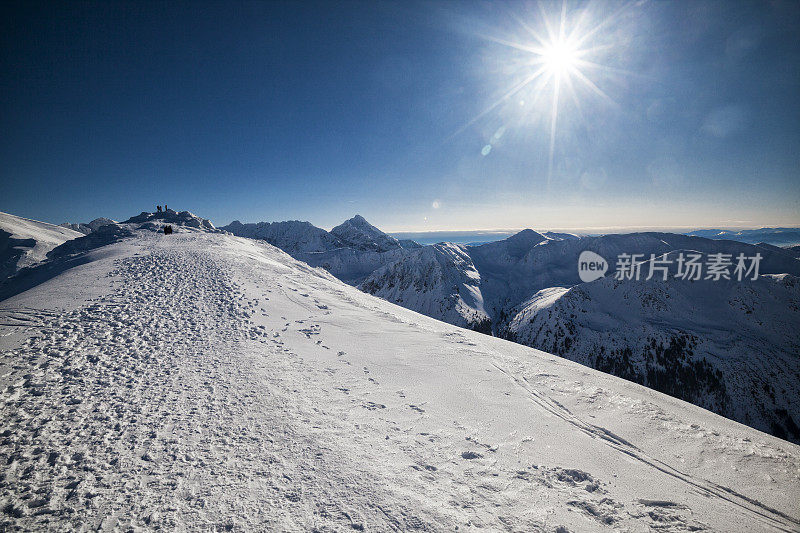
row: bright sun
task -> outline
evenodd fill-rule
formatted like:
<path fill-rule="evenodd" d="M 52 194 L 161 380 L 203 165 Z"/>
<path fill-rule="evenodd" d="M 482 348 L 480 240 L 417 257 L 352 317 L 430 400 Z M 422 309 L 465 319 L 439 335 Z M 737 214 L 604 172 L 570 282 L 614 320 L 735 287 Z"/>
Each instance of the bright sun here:
<path fill-rule="evenodd" d="M 547 45 L 542 48 L 540 56 L 542 63 L 552 75 L 560 76 L 567 73 L 576 68 L 578 61 L 578 54 L 575 47 L 564 41 L 557 41 Z"/>

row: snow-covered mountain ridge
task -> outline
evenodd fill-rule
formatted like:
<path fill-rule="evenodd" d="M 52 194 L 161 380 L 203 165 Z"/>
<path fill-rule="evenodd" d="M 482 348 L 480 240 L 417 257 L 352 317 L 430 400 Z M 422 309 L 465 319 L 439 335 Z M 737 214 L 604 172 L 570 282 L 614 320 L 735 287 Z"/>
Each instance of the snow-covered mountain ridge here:
<path fill-rule="evenodd" d="M 681 401 L 537 350 L 451 326 L 365 294 L 265 243 L 188 227 L 167 236 L 147 228 L 143 223 L 124 227 L 131 235 L 72 255 L 53 255 L 49 262 L 82 259 L 40 284 L 0 302 L 0 458 L 4 467 L 0 488 L 0 530 L 268 530 L 293 531 L 379 530 L 626 531 L 790 531 L 800 528 L 800 448 Z M 461 252 L 452 248 L 453 260 L 466 261 Z"/>
<path fill-rule="evenodd" d="M 6 264 L 8 254 L 16 254 L 20 249 L 31 250 L 24 253 L 25 261 L 18 262 L 0 278 L 0 299 L 12 296 L 58 274 L 65 269 L 71 268 L 85 259 L 84 252 L 114 243 L 137 234 L 136 231 L 162 232 L 164 227 L 168 225 L 176 232 L 219 232 L 210 221 L 197 216 L 187 211 L 178 212 L 171 210 L 154 213 L 144 212 L 123 222 L 97 224 L 92 230 L 85 233 L 59 226 L 29 220 L 6 214 L 0 214 L 0 239 L 5 233 L 22 231 L 28 237 L 25 247 L 5 250 L 2 257 Z"/>
<path fill-rule="evenodd" d="M 799 373 L 797 340 L 773 335 L 769 329 L 780 323 L 788 331 L 796 331 L 800 318 L 791 307 L 785 312 L 781 305 L 797 305 L 792 283 L 741 285 L 742 290 L 753 292 L 757 306 L 769 308 L 768 318 L 760 311 L 708 324 L 668 318 L 691 316 L 727 316 L 719 311 L 735 305 L 725 284 L 637 284 L 629 291 L 613 291 L 597 300 L 578 320 L 571 316 L 574 306 L 564 304 L 583 294 L 576 266 L 581 251 L 590 250 L 612 259 L 622 253 L 661 254 L 683 250 L 688 252 L 762 255 L 761 274 L 800 274 L 800 263 L 785 250 L 771 245 L 756 245 L 663 233 L 648 233 L 581 238 L 526 230 L 506 239 L 477 246 L 443 244 L 406 249 L 357 215 L 336 229 L 345 240 L 305 222 L 245 224 L 234 223 L 226 227 L 248 237 L 266 240 L 313 266 L 319 266 L 364 291 L 451 324 L 499 336 L 554 353 L 674 395 L 780 437 L 800 442 L 800 408 L 795 383 Z M 177 213 L 143 214 L 89 237 L 64 244 L 54 255 L 75 254 L 100 242 L 123 239 L 136 227 L 159 228 L 152 220 L 176 219 Z M 659 301 L 665 290 L 679 292 L 683 298 L 665 299 L 664 312 L 655 319 L 622 303 Z M 187 228 L 207 230 L 213 226 L 190 214 L 182 214 Z M 608 324 L 601 334 L 592 327 L 599 320 Z M 12 294 L 0 284 L 0 296 Z"/>
<path fill-rule="evenodd" d="M 374 226 L 370 225 L 361 215 L 357 215 L 338 226 L 333 228 L 330 233 L 338 238 L 343 242 L 345 246 L 365 251 L 384 252 L 401 248 L 400 242 L 396 239 L 386 234 Z"/>
<path fill-rule="evenodd" d="M 269 223 L 263 222 L 252 224 L 243 224 L 237 220 L 221 229 L 238 236 L 266 241 L 292 255 L 304 253 L 318 253 L 343 247 L 344 243 L 330 233 L 307 222 L 299 221 L 290 221 Z"/>
<path fill-rule="evenodd" d="M 356 215 L 328 232 L 307 222 L 295 221 L 266 223 L 266 222 L 243 224 L 237 221 L 219 228 L 238 236 L 264 240 L 312 266 L 324 268 L 343 281 L 355 285 L 382 266 L 399 260 L 407 254 L 421 247 L 412 241 L 399 241 L 371 225 L 361 215 Z"/>

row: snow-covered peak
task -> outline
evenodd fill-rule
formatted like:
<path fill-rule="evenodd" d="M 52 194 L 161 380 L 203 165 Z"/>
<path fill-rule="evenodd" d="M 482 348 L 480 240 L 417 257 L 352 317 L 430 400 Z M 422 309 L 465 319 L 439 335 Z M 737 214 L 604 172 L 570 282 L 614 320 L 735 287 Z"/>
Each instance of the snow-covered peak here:
<path fill-rule="evenodd" d="M 334 228 L 329 232 L 348 246 L 359 250 L 383 252 L 395 249 L 402 247 L 397 239 L 388 235 L 369 223 L 360 215 L 357 215 Z"/>
<path fill-rule="evenodd" d="M 525 229 L 505 239 L 484 244 L 472 247 L 479 255 L 486 257 L 490 257 L 497 261 L 519 260 L 524 256 L 534 247 L 543 242 L 547 242 L 548 238 L 541 234 L 531 229 Z"/>
<path fill-rule="evenodd" d="M 355 216 L 345 222 L 353 225 L 365 227 L 372 227 L 364 217 L 357 213 Z"/>
<path fill-rule="evenodd" d="M 401 247 L 405 249 L 417 249 L 422 247 L 422 245 L 413 240 L 409 239 L 399 239 L 398 242 Z"/>
<path fill-rule="evenodd" d="M 138 229 L 146 229 L 161 230 L 162 226 L 171 225 L 186 228 L 209 231 L 217 231 L 210 221 L 197 216 L 188 211 L 177 212 L 171 209 L 160 212 L 143 212 L 123 222 L 122 224 L 142 224 Z"/>
<path fill-rule="evenodd" d="M 558 232 L 548 231 L 541 234 L 551 240 L 574 240 L 581 238 L 577 234 Z"/>

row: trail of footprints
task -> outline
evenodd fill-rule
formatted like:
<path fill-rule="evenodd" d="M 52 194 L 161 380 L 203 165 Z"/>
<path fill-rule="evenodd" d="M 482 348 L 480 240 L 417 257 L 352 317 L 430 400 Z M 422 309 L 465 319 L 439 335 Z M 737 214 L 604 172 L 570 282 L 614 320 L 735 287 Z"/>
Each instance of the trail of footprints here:
<path fill-rule="evenodd" d="M 244 415 L 248 409 L 274 407 L 264 402 L 265 391 L 253 389 L 244 393 L 225 390 L 233 372 L 238 384 L 249 382 L 249 368 L 235 364 L 219 346 L 223 342 L 233 354 L 242 339 L 272 340 L 279 351 L 282 343 L 249 322 L 252 315 L 262 309 L 260 300 L 249 301 L 208 256 L 164 251 L 123 259 L 110 275 L 124 279 L 115 293 L 75 311 L 62 314 L 39 313 L 36 333 L 2 358 L 11 364 L 12 384 L 3 393 L 0 408 L 3 424 L 0 434 L 0 530 L 61 529 L 84 530 L 141 527 L 176 529 L 190 523 L 227 530 L 236 528 L 242 520 L 266 528 L 292 524 L 298 512 L 290 507 L 302 467 L 283 461 L 293 455 L 282 448 L 304 440 L 286 436 L 292 430 L 279 420 Z M 265 479 L 255 508 L 241 509 L 235 491 L 247 493 L 258 479 Z M 266 463 L 279 465 L 268 473 L 260 469 Z M 232 421 L 246 424 L 242 427 L 231 426 Z M 219 487 L 220 478 L 229 486 Z"/>
<path fill-rule="evenodd" d="M 401 409 L 410 417 L 426 417 L 425 408 L 401 391 L 383 401 L 370 394 L 378 384 L 365 366 L 357 383 L 343 383 L 320 393 L 348 397 L 350 407 L 374 413 L 374 425 L 386 432 L 385 443 L 376 453 L 395 453 L 397 448 L 407 455 L 412 486 L 445 493 L 453 508 L 422 517 L 409 505 L 393 501 L 354 474 L 335 473 L 324 440 L 308 437 L 324 414 L 322 406 L 292 396 L 291 386 L 276 375 L 268 391 L 251 375 L 258 364 L 291 370 L 294 377 L 315 374 L 282 340 L 290 328 L 326 350 L 321 326 L 310 319 L 293 321 L 281 316 L 283 327 L 271 330 L 252 319 L 281 312 L 269 307 L 271 288 L 260 287 L 261 297 L 251 300 L 210 255 L 161 249 L 120 260 L 111 275 L 122 280 L 112 294 L 72 312 L 60 313 L 20 310 L 2 313 L 3 325 L 31 327 L 35 334 L 1 357 L 11 366 L 11 385 L 2 391 L 0 445 L 0 529 L 9 531 L 38 529 L 79 530 L 146 528 L 183 531 L 190 522 L 199 530 L 363 529 L 372 522 L 395 530 L 426 529 L 430 521 L 451 525 L 466 514 L 476 528 L 494 523 L 494 506 L 475 503 L 500 501 L 503 487 L 533 487 L 571 491 L 570 507 L 603 525 L 616 525 L 624 515 L 648 518 L 662 529 L 694 529 L 671 502 L 644 502 L 627 509 L 608 496 L 602 482 L 581 471 L 535 466 L 512 472 L 490 467 L 496 447 L 470 439 L 466 427 L 464 445 L 456 452 L 442 446 L 439 435 L 402 429 L 386 412 Z M 262 359 L 244 365 L 237 352 L 247 340 L 263 344 Z M 351 366 L 345 351 L 330 350 L 331 366 L 315 372 L 336 377 L 336 364 Z M 539 526 L 499 517 L 508 531 Z M 330 313 L 328 306 L 302 292 L 322 315 Z M 363 500 L 357 509 L 341 502 L 353 501 L 354 491 Z"/>

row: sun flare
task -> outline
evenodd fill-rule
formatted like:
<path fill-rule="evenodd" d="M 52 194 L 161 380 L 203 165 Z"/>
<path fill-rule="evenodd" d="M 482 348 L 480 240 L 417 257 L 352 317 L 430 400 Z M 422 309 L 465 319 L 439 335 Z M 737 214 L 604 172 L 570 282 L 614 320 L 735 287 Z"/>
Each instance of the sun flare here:
<path fill-rule="evenodd" d="M 549 124 L 548 186 L 553 174 L 556 136 L 560 111 L 568 105 L 585 121 L 584 105 L 587 98 L 599 98 L 607 103 L 616 105 L 600 86 L 601 81 L 627 72 L 602 64 L 602 58 L 608 56 L 613 47 L 613 27 L 630 5 L 624 2 L 615 12 L 596 12 L 585 6 L 568 10 L 566 0 L 562 0 L 560 11 L 550 14 L 543 3 L 538 3 L 540 13 L 514 17 L 523 31 L 515 33 L 513 37 L 483 36 L 488 39 L 507 48 L 506 54 L 500 56 L 510 77 L 506 85 L 501 85 L 497 98 L 456 133 L 460 132 L 500 106 L 515 102 L 519 120 L 534 120 L 538 117 L 546 117 Z M 492 145 L 484 146 L 483 155 L 487 155 Z"/>
<path fill-rule="evenodd" d="M 562 40 L 558 40 L 543 47 L 540 55 L 541 61 L 551 75 L 558 76 L 567 74 L 578 66 L 578 54 L 576 48 L 567 42 Z"/>

